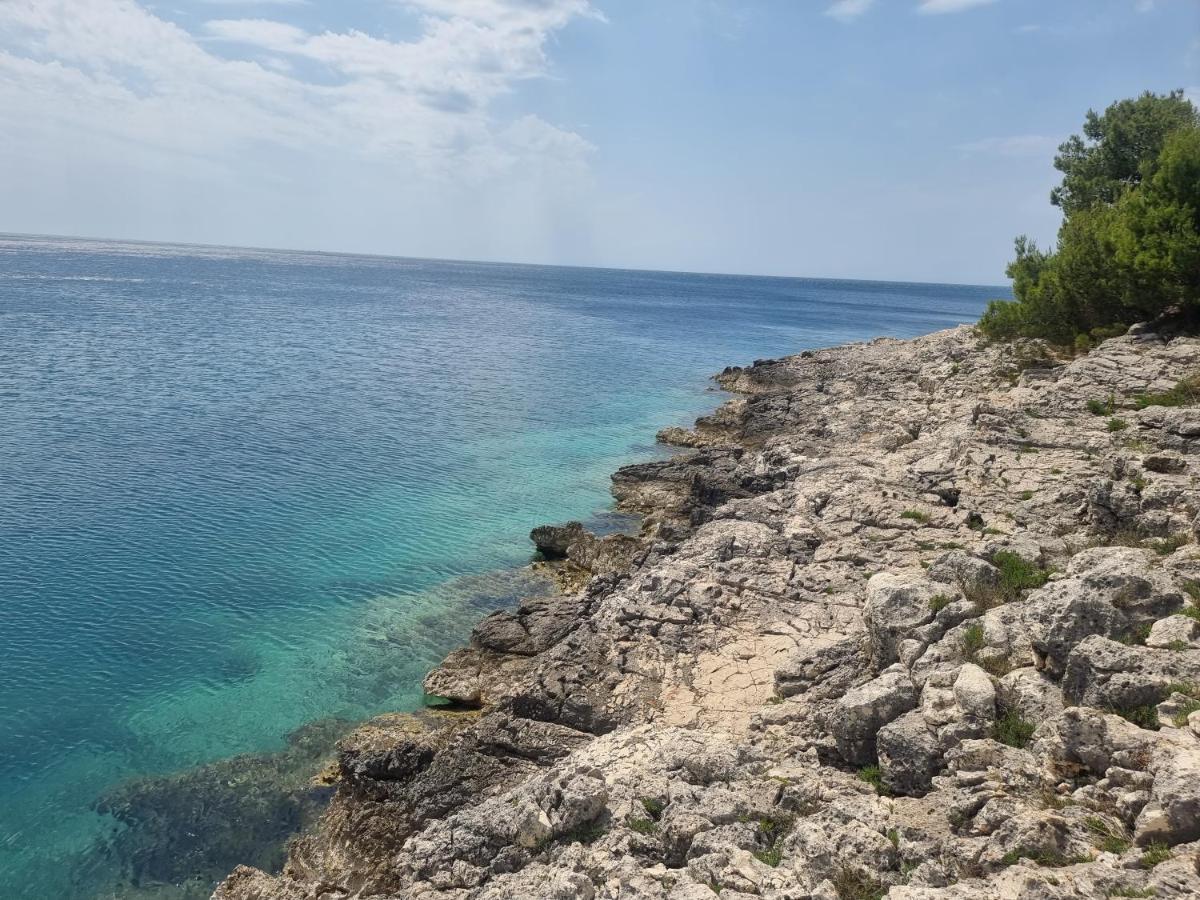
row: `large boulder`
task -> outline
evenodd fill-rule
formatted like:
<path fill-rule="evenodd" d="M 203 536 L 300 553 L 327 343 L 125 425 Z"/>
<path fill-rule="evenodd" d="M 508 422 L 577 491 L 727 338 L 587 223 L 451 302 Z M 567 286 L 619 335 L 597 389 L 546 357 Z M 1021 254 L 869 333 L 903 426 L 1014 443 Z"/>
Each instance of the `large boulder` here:
<path fill-rule="evenodd" d="M 565 559 L 572 544 L 582 539 L 587 533 L 581 522 L 571 521 L 560 525 L 543 525 L 535 527 L 530 533 L 530 539 L 535 545 L 538 552 L 547 559 Z"/>
<path fill-rule="evenodd" d="M 930 789 L 933 777 L 939 769 L 942 754 L 936 738 L 920 711 L 914 710 L 906 713 L 880 729 L 876 736 L 877 752 L 884 786 L 893 793 L 908 795 L 922 795 Z"/>
<path fill-rule="evenodd" d="M 1155 704 L 1165 697 L 1172 683 L 1200 682 L 1200 651 L 1176 651 L 1128 645 L 1094 635 L 1080 642 L 1069 655 L 1062 681 L 1064 699 L 1071 704 L 1113 709 L 1128 709 Z"/>
<path fill-rule="evenodd" d="M 1050 583 L 1031 594 L 1024 606 L 1024 614 L 1037 664 L 1053 676 L 1061 675 L 1074 647 L 1092 634 L 1116 639 L 1132 637 L 1139 629 L 1183 607 L 1185 601 L 1183 595 L 1162 571 L 1153 567 L 1150 552 L 1125 547 L 1104 547 L 1082 551 L 1070 561 L 1064 578 Z"/>
<path fill-rule="evenodd" d="M 868 765 L 876 760 L 876 735 L 882 727 L 916 706 L 917 693 L 904 666 L 897 664 L 888 668 L 875 679 L 849 691 L 838 700 L 832 713 L 830 726 L 841 756 L 851 765 Z"/>
<path fill-rule="evenodd" d="M 873 663 L 881 669 L 897 661 L 899 645 L 913 630 L 933 620 L 934 614 L 930 601 L 939 593 L 945 593 L 946 588 L 934 584 L 921 573 L 898 574 L 878 573 L 869 578 L 863 616 L 868 631 L 870 651 Z"/>

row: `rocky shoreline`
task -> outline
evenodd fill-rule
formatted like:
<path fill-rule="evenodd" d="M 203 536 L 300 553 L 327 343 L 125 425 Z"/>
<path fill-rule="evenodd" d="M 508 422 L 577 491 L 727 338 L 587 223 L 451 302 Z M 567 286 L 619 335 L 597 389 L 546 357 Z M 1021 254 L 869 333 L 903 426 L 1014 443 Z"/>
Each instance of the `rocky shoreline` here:
<path fill-rule="evenodd" d="M 642 515 L 641 534 L 597 537 L 574 525 L 538 529 L 533 536 L 565 590 L 491 615 L 426 679 L 426 691 L 452 702 L 449 708 L 376 718 L 340 741 L 332 802 L 316 828 L 293 842 L 282 875 L 241 867 L 216 889 L 216 900 L 501 900 L 505 898 L 752 898 L 835 900 L 1200 896 L 1200 490 L 1200 411 L 1176 385 L 1200 369 L 1200 340 L 1139 327 L 1071 361 L 1035 344 L 985 346 L 967 326 L 908 341 L 883 339 L 725 370 L 717 381 L 738 396 L 688 430 L 668 429 L 659 438 L 685 449 L 670 459 L 623 468 L 612 477 L 619 508 Z"/>

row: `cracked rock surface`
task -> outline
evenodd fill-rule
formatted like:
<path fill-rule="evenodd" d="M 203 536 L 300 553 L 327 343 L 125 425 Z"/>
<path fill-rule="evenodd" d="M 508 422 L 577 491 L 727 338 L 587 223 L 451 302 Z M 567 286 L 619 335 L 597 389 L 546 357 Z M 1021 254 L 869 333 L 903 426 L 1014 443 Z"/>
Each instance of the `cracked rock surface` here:
<path fill-rule="evenodd" d="M 239 868 L 216 890 L 216 900 L 552 900 L 746 900 L 914 900 L 1200 896 L 1200 465 L 1200 407 L 1137 404 L 1200 370 L 1200 339 L 1136 330 L 1072 361 L 1034 344 L 987 346 L 966 326 L 909 341 L 883 339 L 728 369 L 717 380 L 738 396 L 688 431 L 669 429 L 659 437 L 683 449 L 671 459 L 622 468 L 613 478 L 619 508 L 642 514 L 642 534 L 596 537 L 574 523 L 534 533 L 545 555 L 570 568 L 569 591 L 490 616 L 426 681 L 426 690 L 458 704 L 452 712 L 373 719 L 340 743 L 338 790 L 318 828 L 295 841 L 282 874 Z"/>

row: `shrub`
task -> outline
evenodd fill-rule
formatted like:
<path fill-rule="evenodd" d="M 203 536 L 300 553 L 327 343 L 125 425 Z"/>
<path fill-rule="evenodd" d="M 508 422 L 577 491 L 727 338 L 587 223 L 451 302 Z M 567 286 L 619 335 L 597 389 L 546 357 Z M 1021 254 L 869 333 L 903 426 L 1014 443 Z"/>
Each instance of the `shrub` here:
<path fill-rule="evenodd" d="M 1159 730 L 1158 714 L 1155 704 L 1145 704 L 1145 705 L 1125 707 L 1115 707 L 1107 710 L 1142 728 L 1150 730 Z"/>
<path fill-rule="evenodd" d="M 971 624 L 965 629 L 961 638 L 961 648 L 964 655 L 969 659 L 973 659 L 986 645 L 986 639 L 983 627 L 979 622 Z"/>
<path fill-rule="evenodd" d="M 1120 432 L 1128 427 L 1128 423 L 1121 419 L 1116 417 L 1113 417 L 1108 420 L 1106 424 L 1108 431 L 1112 433 Z"/>
<path fill-rule="evenodd" d="M 1179 90 L 1162 96 L 1149 93 L 1113 104 L 1101 114 L 1089 111 L 1081 136 L 1076 135 L 1060 146 L 1054 165 L 1063 173 L 1062 183 L 1052 192 L 1052 202 L 1062 207 L 1064 218 L 1054 252 L 1043 251 L 1025 237 L 1017 238 L 1015 258 L 1008 268 L 1016 300 L 992 302 L 978 324 L 984 336 L 995 341 L 1036 336 L 1083 351 L 1137 321 L 1153 318 L 1174 307 L 1190 313 L 1200 302 L 1200 115 Z"/>
<path fill-rule="evenodd" d="M 935 614 L 943 609 L 952 602 L 952 598 L 944 594 L 939 594 L 930 598 L 929 603 L 929 607 Z"/>
<path fill-rule="evenodd" d="M 1111 416 L 1115 411 L 1115 397 L 1110 394 L 1109 398 L 1104 401 L 1093 399 L 1087 401 L 1087 409 L 1092 415 L 1099 416 Z"/>
<path fill-rule="evenodd" d="M 1028 859 L 1041 866 L 1050 867 L 1063 867 L 1082 862 L 1088 862 L 1091 858 L 1084 856 L 1067 856 L 1057 851 L 1051 850 L 1035 850 L 1022 847 L 1008 852 L 1001 859 L 1001 865 L 1008 866 L 1014 865 L 1021 859 Z"/>
<path fill-rule="evenodd" d="M 885 796 L 889 793 L 883 784 L 881 770 L 878 765 L 869 765 L 860 769 L 857 774 L 859 779 L 869 784 L 874 788 L 876 793 Z"/>
<path fill-rule="evenodd" d="M 661 815 L 665 807 L 665 803 L 655 798 L 647 797 L 643 797 L 639 800 L 645 810 L 653 819 L 657 820 Z"/>
<path fill-rule="evenodd" d="M 649 836 L 658 832 L 658 825 L 652 820 L 647 818 L 631 817 L 627 819 L 627 824 L 630 829 L 636 833 Z"/>
<path fill-rule="evenodd" d="M 1131 846 L 1131 842 L 1125 835 L 1120 827 L 1096 816 L 1085 818 L 1084 825 L 1093 836 L 1097 847 L 1105 852 L 1122 853 Z"/>
<path fill-rule="evenodd" d="M 1027 746 L 1031 739 L 1036 727 L 1033 723 L 1023 718 L 1017 710 L 1004 710 L 998 719 L 993 730 L 993 737 L 1002 743 L 1017 748 L 1023 748 Z"/>
<path fill-rule="evenodd" d="M 1158 842 L 1149 844 L 1140 859 L 1138 865 L 1144 869 L 1151 869 L 1163 862 L 1172 857 L 1172 853 L 1167 845 Z"/>
<path fill-rule="evenodd" d="M 1183 546 L 1191 542 L 1191 536 L 1186 532 L 1179 532 L 1164 538 L 1157 539 L 1150 542 L 1151 547 L 1160 555 L 1165 556 L 1170 555 Z"/>
<path fill-rule="evenodd" d="M 1160 393 L 1140 394 L 1135 396 L 1135 403 L 1139 409 L 1155 406 L 1175 407 L 1193 405 L 1200 402 L 1200 374 L 1190 376 L 1180 381 L 1168 391 Z"/>
<path fill-rule="evenodd" d="M 930 520 L 930 516 L 926 513 L 920 510 L 914 509 L 907 509 L 902 512 L 900 516 L 902 519 L 911 520 L 922 524 L 926 523 Z"/>
<path fill-rule="evenodd" d="M 1049 570 L 1042 569 L 1009 551 L 998 551 L 993 555 L 992 562 L 999 569 L 1001 588 L 1011 599 L 1019 595 L 1022 591 L 1043 586 L 1051 574 Z"/>
<path fill-rule="evenodd" d="M 844 866 L 834 876 L 832 881 L 839 900 L 881 900 L 889 890 L 886 886 L 867 873 Z"/>

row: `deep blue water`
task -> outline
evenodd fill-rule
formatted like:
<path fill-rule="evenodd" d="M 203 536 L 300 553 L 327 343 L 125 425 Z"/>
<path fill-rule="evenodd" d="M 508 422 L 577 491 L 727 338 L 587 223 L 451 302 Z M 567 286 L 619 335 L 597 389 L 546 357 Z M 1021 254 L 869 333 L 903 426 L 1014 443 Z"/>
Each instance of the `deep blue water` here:
<path fill-rule="evenodd" d="M 0 848 L 0 895 L 42 899 L 97 891 L 114 863 L 101 850 L 113 824 L 89 808 L 100 791 L 135 774 L 170 771 L 239 752 L 277 748 L 292 728 L 323 716 L 359 717 L 420 704 L 419 678 L 484 612 L 522 588 L 492 573 L 522 566 L 531 556 L 526 534 L 536 524 L 604 513 L 612 469 L 653 452 L 653 434 L 664 425 L 685 424 L 720 401 L 706 379 L 727 364 L 879 335 L 911 336 L 974 319 L 1004 288 L 597 270 L 0 236 Z"/>

